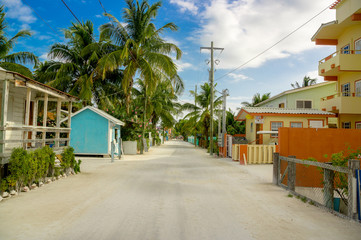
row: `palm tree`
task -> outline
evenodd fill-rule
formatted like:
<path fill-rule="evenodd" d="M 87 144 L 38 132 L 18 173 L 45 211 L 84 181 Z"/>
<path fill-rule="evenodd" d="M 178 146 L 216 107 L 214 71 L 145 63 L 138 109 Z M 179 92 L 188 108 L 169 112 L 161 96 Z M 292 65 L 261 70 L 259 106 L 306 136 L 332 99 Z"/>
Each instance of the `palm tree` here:
<path fill-rule="evenodd" d="M 195 97 L 195 102 L 197 105 L 191 103 L 187 103 L 183 104 L 182 109 L 185 110 L 192 111 L 183 118 L 188 120 L 183 127 L 193 129 L 193 133 L 195 134 L 202 131 L 206 139 L 206 148 L 208 145 L 208 140 L 210 124 L 211 119 L 210 112 L 211 89 L 210 84 L 206 83 L 200 86 L 201 90 L 199 94 Z M 213 108 L 217 109 L 222 103 L 221 97 L 215 97 Z M 191 95 L 195 95 L 194 91 L 190 91 Z M 216 92 L 214 89 L 214 96 L 216 96 Z"/>
<path fill-rule="evenodd" d="M 177 26 L 173 23 L 167 23 L 158 30 L 152 22 L 157 15 L 158 10 L 161 6 L 161 2 L 157 2 L 151 5 L 145 0 L 141 2 L 130 0 L 126 0 L 127 8 L 124 9 L 123 15 L 124 25 L 111 14 L 104 14 L 112 19 L 112 22 L 101 26 L 101 39 L 105 41 L 111 41 L 114 45 L 115 50 L 100 59 L 97 71 L 104 77 L 106 73 L 116 70 L 123 67 L 124 75 L 122 81 L 123 90 L 126 98 L 127 113 L 129 113 L 129 108 L 131 100 L 131 94 L 135 76 L 139 76 L 144 82 L 149 91 L 153 91 L 162 78 L 167 78 L 172 81 L 175 88 L 183 88 L 183 83 L 177 73 L 177 66 L 169 55 L 175 52 L 176 59 L 180 59 L 182 52 L 175 44 L 165 42 L 160 35 L 164 30 L 169 30 L 173 31 L 177 30 Z"/>
<path fill-rule="evenodd" d="M 4 11 L 4 6 L 0 6 L 0 67 L 4 68 L 11 71 L 17 72 L 26 76 L 32 78 L 32 74 L 30 70 L 26 67 L 20 64 L 37 64 L 38 59 L 33 53 L 27 52 L 23 52 L 11 53 L 12 49 L 15 47 L 16 41 L 22 38 L 31 37 L 31 32 L 27 30 L 22 30 L 18 32 L 12 37 L 9 40 L 6 36 L 5 28 L 7 28 L 7 24 L 5 18 L 6 14 Z"/>
<path fill-rule="evenodd" d="M 295 88 L 300 88 L 309 86 L 314 85 L 317 83 L 317 79 L 315 78 L 311 79 L 309 76 L 305 76 L 303 79 L 303 81 L 301 85 L 296 81 L 295 84 L 291 84 L 292 87 Z"/>
<path fill-rule="evenodd" d="M 256 93 L 253 97 L 251 103 L 246 101 L 241 103 L 243 106 L 248 107 L 253 107 L 259 103 L 264 101 L 270 98 L 270 93 L 267 93 L 260 95 L 260 93 Z"/>
<path fill-rule="evenodd" d="M 35 72 L 36 79 L 41 82 L 46 83 L 60 90 L 67 92 L 76 96 L 83 100 L 83 105 L 88 105 L 94 102 L 101 105 L 106 101 L 110 104 L 109 93 L 120 92 L 120 80 L 123 74 L 119 69 L 111 73 L 107 73 L 103 78 L 103 81 L 94 81 L 102 78 L 94 71 L 97 66 L 99 59 L 104 55 L 114 49 L 112 45 L 106 42 L 97 42 L 94 37 L 94 29 L 92 21 L 87 21 L 82 23 L 73 23 L 69 28 L 64 30 L 65 38 L 69 40 L 66 44 L 58 43 L 52 45 L 50 50 L 49 55 L 52 60 L 39 64 Z M 111 95 L 113 98 L 117 96 Z"/>

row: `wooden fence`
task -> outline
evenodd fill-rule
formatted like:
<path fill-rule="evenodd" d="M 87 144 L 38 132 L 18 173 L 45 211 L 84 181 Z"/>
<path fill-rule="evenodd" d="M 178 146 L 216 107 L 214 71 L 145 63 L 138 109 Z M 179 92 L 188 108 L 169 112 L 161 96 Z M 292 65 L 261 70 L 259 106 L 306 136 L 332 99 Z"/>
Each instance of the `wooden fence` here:
<path fill-rule="evenodd" d="M 335 181 L 335 174 L 345 174 L 347 181 L 347 216 L 352 219 L 355 219 L 357 214 L 356 203 L 356 192 L 355 175 L 356 169 L 360 169 L 360 160 L 349 160 L 348 164 L 348 168 L 339 166 L 333 166 L 329 164 L 320 162 L 298 159 L 294 156 L 285 157 L 278 154 L 280 153 L 273 153 L 273 183 L 286 189 L 296 196 L 300 196 L 316 205 L 327 208 L 330 211 L 340 216 L 344 216 L 335 210 L 334 212 L 334 201 Z M 296 182 L 296 164 L 304 166 L 313 166 L 319 168 L 323 174 L 323 185 L 320 191 L 323 196 L 323 202 L 318 202 L 298 192 Z M 281 163 L 283 160 L 288 166 L 284 169 L 281 168 Z"/>
<path fill-rule="evenodd" d="M 255 145 L 237 144 L 233 144 L 232 147 L 232 159 L 236 161 L 240 161 L 241 165 L 244 161 L 244 163 L 249 164 L 269 164 L 273 162 L 273 154 L 276 150 L 276 146 L 274 145 Z"/>

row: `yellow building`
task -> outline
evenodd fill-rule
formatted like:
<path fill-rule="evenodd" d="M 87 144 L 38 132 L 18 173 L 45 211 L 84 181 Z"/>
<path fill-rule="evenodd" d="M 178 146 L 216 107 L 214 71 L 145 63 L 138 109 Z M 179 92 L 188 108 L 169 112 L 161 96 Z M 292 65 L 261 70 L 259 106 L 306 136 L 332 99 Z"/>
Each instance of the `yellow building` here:
<path fill-rule="evenodd" d="M 329 111 L 335 113 L 338 118 L 338 126 L 344 128 L 361 129 L 361 0 L 338 0 L 333 4 L 331 8 L 336 10 L 336 20 L 322 25 L 311 39 L 318 45 L 332 45 L 336 46 L 336 51 L 330 55 L 319 61 L 318 71 L 320 76 L 324 76 L 325 81 L 337 81 L 337 93 L 333 95 L 327 96 L 321 99 L 320 108 L 325 111 Z"/>
<path fill-rule="evenodd" d="M 323 128 L 328 126 L 328 117 L 334 117 L 334 113 L 327 112 L 314 109 L 295 109 L 277 108 L 255 107 L 243 107 L 237 115 L 236 120 L 239 121 L 245 121 L 246 131 L 246 138 L 250 144 L 278 144 L 278 136 L 277 132 L 279 127 L 309 128 Z"/>

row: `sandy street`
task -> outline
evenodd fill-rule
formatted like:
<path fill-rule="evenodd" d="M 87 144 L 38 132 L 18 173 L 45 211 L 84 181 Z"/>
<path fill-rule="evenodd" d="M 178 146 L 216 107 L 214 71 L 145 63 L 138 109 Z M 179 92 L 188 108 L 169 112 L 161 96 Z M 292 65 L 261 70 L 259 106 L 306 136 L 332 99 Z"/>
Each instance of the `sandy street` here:
<path fill-rule="evenodd" d="M 297 199 L 287 197 L 287 192 L 271 184 L 267 176 L 258 176 L 252 173 L 258 166 L 241 166 L 229 160 L 212 158 L 204 151 L 184 142 L 171 141 L 160 147 L 155 147 L 143 156 L 127 156 L 125 160 L 110 163 L 109 159 L 84 159 L 81 174 L 56 181 L 43 187 L 0 202 L 0 240 L 31 239 L 74 239 L 94 240 L 110 239 L 133 240 L 140 239 L 159 240 L 254 239 L 260 240 L 285 239 L 344 239 L 361 239 L 361 224 L 342 219 Z M 273 170 L 269 167 L 269 177 Z"/>

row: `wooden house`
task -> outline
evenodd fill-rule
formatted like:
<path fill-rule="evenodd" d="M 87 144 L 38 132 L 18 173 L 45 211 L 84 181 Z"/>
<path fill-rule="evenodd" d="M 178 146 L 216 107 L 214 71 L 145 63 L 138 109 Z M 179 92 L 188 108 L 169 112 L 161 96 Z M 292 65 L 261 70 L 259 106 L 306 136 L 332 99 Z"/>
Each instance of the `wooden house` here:
<path fill-rule="evenodd" d="M 71 127 L 71 120 L 70 118 L 72 106 L 72 102 L 77 98 L 17 73 L 0 68 L 0 136 L 0 166 L 8 162 L 12 149 L 16 147 L 22 147 L 25 149 L 33 149 L 47 145 L 51 145 L 55 152 L 60 153 L 64 147 L 69 145 L 69 138 Z M 54 121 L 49 122 L 48 116 L 51 111 L 55 118 Z M 61 121 L 65 118 L 65 123 L 61 126 Z"/>
<path fill-rule="evenodd" d="M 121 126 L 124 126 L 124 123 L 105 112 L 95 107 L 88 106 L 71 115 L 72 128 L 70 144 L 74 149 L 75 154 L 90 155 L 108 155 L 117 154 L 119 158 L 121 154 L 120 140 L 121 138 Z"/>

